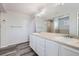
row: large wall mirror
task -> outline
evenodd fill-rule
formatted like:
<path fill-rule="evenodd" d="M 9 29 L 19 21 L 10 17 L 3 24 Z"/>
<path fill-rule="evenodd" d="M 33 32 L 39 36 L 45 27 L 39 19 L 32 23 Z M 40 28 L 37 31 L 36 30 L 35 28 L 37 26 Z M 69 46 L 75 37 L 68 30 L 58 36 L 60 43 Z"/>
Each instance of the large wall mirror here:
<path fill-rule="evenodd" d="M 69 34 L 69 16 L 65 16 L 63 17 L 58 17 L 55 21 L 54 19 L 55 23 L 54 21 L 55 24 L 55 28 L 56 26 L 55 31 L 58 33 Z"/>

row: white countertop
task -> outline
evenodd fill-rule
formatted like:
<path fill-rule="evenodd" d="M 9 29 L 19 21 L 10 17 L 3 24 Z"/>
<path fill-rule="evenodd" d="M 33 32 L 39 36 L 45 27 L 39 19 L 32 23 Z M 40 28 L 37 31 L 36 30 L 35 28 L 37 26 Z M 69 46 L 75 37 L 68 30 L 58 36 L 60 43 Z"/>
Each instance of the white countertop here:
<path fill-rule="evenodd" d="M 67 45 L 68 45 L 75 48 L 79 49 L 79 39 L 71 38 L 67 38 L 63 36 L 67 34 L 63 34 L 53 33 L 41 32 L 43 33 L 34 33 L 32 34 L 37 35 L 44 38 L 57 42 Z"/>

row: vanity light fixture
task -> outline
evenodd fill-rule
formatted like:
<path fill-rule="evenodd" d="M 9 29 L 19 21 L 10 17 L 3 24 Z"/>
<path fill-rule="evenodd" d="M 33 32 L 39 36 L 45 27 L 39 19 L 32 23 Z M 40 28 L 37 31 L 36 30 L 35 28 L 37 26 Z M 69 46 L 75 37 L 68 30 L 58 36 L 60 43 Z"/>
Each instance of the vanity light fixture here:
<path fill-rule="evenodd" d="M 58 6 L 63 6 L 65 4 L 63 3 L 56 3 L 53 5 Z"/>

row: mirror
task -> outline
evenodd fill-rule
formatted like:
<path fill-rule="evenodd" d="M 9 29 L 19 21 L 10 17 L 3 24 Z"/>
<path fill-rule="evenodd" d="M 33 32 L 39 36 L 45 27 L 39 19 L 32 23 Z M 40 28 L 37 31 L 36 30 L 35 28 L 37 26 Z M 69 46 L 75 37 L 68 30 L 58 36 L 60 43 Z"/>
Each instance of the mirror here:
<path fill-rule="evenodd" d="M 57 34 L 58 33 L 69 34 L 69 16 L 64 16 L 66 17 L 59 17 L 56 19 L 54 19 L 54 26 L 55 24 L 54 29 Z"/>

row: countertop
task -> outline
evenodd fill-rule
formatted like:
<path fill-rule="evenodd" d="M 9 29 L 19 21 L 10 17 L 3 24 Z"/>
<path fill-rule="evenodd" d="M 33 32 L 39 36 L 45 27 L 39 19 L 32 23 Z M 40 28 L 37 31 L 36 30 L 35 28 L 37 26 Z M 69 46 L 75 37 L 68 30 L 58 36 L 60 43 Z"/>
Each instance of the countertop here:
<path fill-rule="evenodd" d="M 39 36 L 43 38 L 45 38 L 49 40 L 54 41 L 58 43 L 62 44 L 73 47 L 74 48 L 79 50 L 79 39 L 71 38 L 67 38 L 63 36 L 67 34 L 64 34 L 54 33 L 42 32 L 40 33 L 33 33 L 33 35 L 35 35 Z"/>

